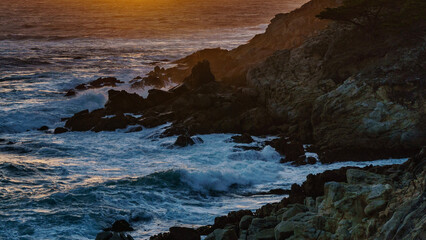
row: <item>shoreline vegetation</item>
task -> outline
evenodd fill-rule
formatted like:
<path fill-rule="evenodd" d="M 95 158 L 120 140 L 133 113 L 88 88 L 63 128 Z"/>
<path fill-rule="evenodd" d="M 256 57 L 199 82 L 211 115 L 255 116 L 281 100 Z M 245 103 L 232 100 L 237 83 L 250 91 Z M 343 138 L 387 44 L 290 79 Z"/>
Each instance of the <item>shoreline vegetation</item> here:
<path fill-rule="evenodd" d="M 390 158 L 412 157 L 405 164 L 360 169 L 347 167 L 309 176 L 301 186 L 294 184 L 289 191 L 289 196 L 278 203 L 265 205 L 254 213 L 248 210 L 237 211 L 215 219 L 214 224 L 196 229 L 172 227 L 169 232 L 153 236 L 152 240 L 184 240 L 200 239 L 200 235 L 207 235 L 206 240 L 329 239 L 426 239 L 425 197 L 426 123 L 425 97 L 426 61 L 426 25 L 423 2 L 416 0 L 369 1 L 355 0 L 336 1 L 332 0 L 313 0 L 288 14 L 279 14 L 272 20 L 265 33 L 256 36 L 246 44 L 232 50 L 207 49 L 199 51 L 175 62 L 176 67 L 165 69 L 157 67 L 145 77 L 137 77 L 130 82 L 133 88 L 153 87 L 146 98 L 123 91 L 110 90 L 105 108 L 90 111 L 86 110 L 64 119 L 64 126 L 53 131 L 58 134 L 69 131 L 112 131 L 125 128 L 132 132 L 171 123 L 162 136 L 179 136 L 173 147 L 184 147 L 202 142 L 195 134 L 224 133 L 236 133 L 232 141 L 244 143 L 252 142 L 251 135 L 276 135 L 277 139 L 263 143 L 274 147 L 283 157 L 282 162 L 290 162 L 295 165 L 313 164 L 318 160 L 324 163 L 343 161 L 366 161 Z M 127 222 L 119 222 L 97 236 L 97 240 L 118 239 L 133 239 L 124 232 L 131 228 Z M 67 98 L 87 89 L 107 86 L 113 87 L 124 83 L 114 78 L 101 78 L 89 83 L 77 86 L 66 93 Z M 160 90 L 170 82 L 179 84 L 169 90 Z M 316 152 L 319 159 L 307 157 L 305 152 Z M 407 15 L 412 16 L 398 24 L 396 20 Z"/>

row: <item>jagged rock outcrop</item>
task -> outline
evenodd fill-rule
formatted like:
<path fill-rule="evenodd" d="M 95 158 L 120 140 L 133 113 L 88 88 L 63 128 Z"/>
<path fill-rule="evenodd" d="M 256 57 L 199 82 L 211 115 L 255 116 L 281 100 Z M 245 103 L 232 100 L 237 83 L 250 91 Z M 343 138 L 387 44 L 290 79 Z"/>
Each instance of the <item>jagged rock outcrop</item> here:
<path fill-rule="evenodd" d="M 275 204 L 274 210 L 265 215 L 260 215 L 257 211 L 255 216 L 245 216 L 241 218 L 239 225 L 238 239 L 245 240 L 270 239 L 274 240 L 293 239 L 424 239 L 426 235 L 426 217 L 425 213 L 426 207 L 426 147 L 421 152 L 404 164 L 391 166 L 343 169 L 345 178 L 332 181 L 323 182 L 323 196 L 318 195 L 306 197 L 290 204 Z M 216 230 L 205 238 L 210 239 L 221 240 L 237 238 L 225 238 L 223 233 L 235 233 L 236 226 L 228 225 L 224 228 Z M 293 190 L 289 197 L 294 198 Z M 323 175 L 318 173 L 317 177 Z"/>
<path fill-rule="evenodd" d="M 68 97 L 76 95 L 77 92 L 85 90 L 90 89 L 100 88 L 109 86 L 110 87 L 115 87 L 119 84 L 125 83 L 119 80 L 114 77 L 106 77 L 102 78 L 103 77 L 99 78 L 86 84 L 80 84 L 78 85 L 73 89 L 68 90 L 66 94 L 64 95 Z"/>
<path fill-rule="evenodd" d="M 426 91 L 424 85 L 426 70 L 426 45 L 423 41 L 414 39 L 404 44 L 400 38 L 391 39 L 387 36 L 369 36 L 356 29 L 335 24 L 320 34 L 308 40 L 301 46 L 295 49 L 279 51 L 258 66 L 249 71 L 247 76 L 248 84 L 258 90 L 260 99 L 274 116 L 280 119 L 284 132 L 303 141 L 315 142 L 322 152 L 335 151 L 327 156 L 332 159 L 351 160 L 368 157 L 375 158 L 380 157 L 380 151 L 384 157 L 392 155 L 406 155 L 426 144 L 425 119 L 426 114 L 425 101 Z M 364 152 L 364 155 L 355 154 Z"/>
<path fill-rule="evenodd" d="M 169 77 L 167 74 L 165 69 L 160 67 L 156 66 L 153 71 L 149 72 L 146 77 L 143 77 L 143 78 L 139 76 L 135 78 L 130 81 L 132 89 L 133 88 L 137 88 L 154 87 L 158 89 L 164 88 L 169 81 Z"/>
<path fill-rule="evenodd" d="M 229 87 L 215 81 L 209 67 L 209 63 L 205 61 L 196 65 L 183 84 L 168 91 L 153 89 L 149 90 L 149 96 L 145 99 L 134 93 L 128 93 L 124 90 L 120 91 L 112 90 L 108 91 L 108 100 L 103 109 L 98 109 L 91 112 L 87 110 L 77 113 L 66 121 L 65 127 L 73 131 L 112 131 L 125 128 L 132 124 L 150 128 L 169 122 L 173 125 L 164 132 L 164 136 L 179 135 L 188 135 L 224 132 L 239 133 L 262 134 L 272 132 L 274 123 L 267 110 L 257 103 L 255 96 L 247 89 Z"/>

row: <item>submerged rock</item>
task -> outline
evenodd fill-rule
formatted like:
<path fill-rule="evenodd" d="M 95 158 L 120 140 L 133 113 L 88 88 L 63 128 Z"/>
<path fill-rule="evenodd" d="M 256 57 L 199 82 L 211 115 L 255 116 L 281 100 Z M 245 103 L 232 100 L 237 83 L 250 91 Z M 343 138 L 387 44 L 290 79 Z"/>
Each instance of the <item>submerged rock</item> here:
<path fill-rule="evenodd" d="M 70 131 L 68 129 L 61 127 L 59 127 L 54 130 L 54 134 L 59 134 L 64 133 Z"/>
<path fill-rule="evenodd" d="M 49 130 L 49 127 L 47 126 L 43 126 L 39 128 L 36 130 L 43 131 Z"/>
<path fill-rule="evenodd" d="M 245 144 L 252 143 L 254 141 L 252 137 L 248 134 L 241 134 L 243 135 L 239 135 L 233 136 L 231 137 L 234 142 L 237 143 L 247 143 Z"/>
<path fill-rule="evenodd" d="M 195 144 L 195 143 L 191 137 L 187 135 L 180 135 L 177 139 L 173 145 L 175 146 L 182 147 L 190 146 Z"/>

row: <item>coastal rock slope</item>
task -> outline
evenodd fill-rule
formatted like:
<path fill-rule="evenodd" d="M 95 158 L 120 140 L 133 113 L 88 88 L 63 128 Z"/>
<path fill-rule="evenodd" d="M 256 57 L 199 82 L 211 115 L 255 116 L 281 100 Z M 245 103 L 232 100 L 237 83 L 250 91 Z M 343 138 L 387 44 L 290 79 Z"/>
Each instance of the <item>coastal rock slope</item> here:
<path fill-rule="evenodd" d="M 307 40 L 302 46 L 289 50 L 278 51 L 258 66 L 250 70 L 247 76 L 248 85 L 258 90 L 260 101 L 265 104 L 270 113 L 281 122 L 283 131 L 294 137 L 310 142 L 315 142 L 321 151 L 328 152 L 329 158 L 336 158 L 344 154 L 347 160 L 354 160 L 360 157 L 375 158 L 388 155 L 400 155 L 415 151 L 426 144 L 426 114 L 425 101 L 426 91 L 423 83 L 426 78 L 426 43 L 420 39 L 405 40 L 397 37 L 393 39 L 387 36 L 367 34 L 355 28 L 334 24 L 317 35 Z"/>

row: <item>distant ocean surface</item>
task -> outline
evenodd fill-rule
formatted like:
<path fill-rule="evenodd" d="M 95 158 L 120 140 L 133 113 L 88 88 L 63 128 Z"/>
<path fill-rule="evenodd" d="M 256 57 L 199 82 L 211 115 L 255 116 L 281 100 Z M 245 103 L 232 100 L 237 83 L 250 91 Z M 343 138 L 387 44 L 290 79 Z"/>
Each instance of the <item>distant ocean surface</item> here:
<path fill-rule="evenodd" d="M 315 173 L 348 165 L 364 166 L 371 163 L 342 163 L 296 167 L 279 163 L 280 155 L 271 148 L 266 146 L 262 151 L 243 150 L 227 140 L 233 135 L 227 134 L 200 135 L 204 143 L 181 149 L 169 149 L 164 146 L 174 142 L 175 137 L 159 138 L 162 127 L 126 134 L 124 130 L 113 132 L 73 132 L 55 135 L 35 130 L 44 125 L 54 128 L 64 124 L 59 120 L 83 109 L 92 110 L 103 107 L 106 101 L 108 88 L 85 91 L 72 98 L 63 97 L 66 90 L 99 77 L 114 76 L 126 82 L 137 76 L 143 76 L 156 65 L 167 67 L 175 60 L 199 49 L 218 47 L 230 49 L 246 42 L 256 34 L 263 32 L 271 18 L 277 13 L 289 11 L 301 5 L 304 1 L 262 0 L 206 1 L 189 0 L 0 0 L 0 239 L 94 239 L 97 233 L 119 219 L 127 219 L 137 231 L 130 234 L 136 239 L 145 239 L 174 225 L 197 226 L 212 223 L 215 217 L 237 209 L 255 209 L 268 202 L 278 201 L 283 197 L 270 195 L 254 196 L 249 194 L 274 188 L 288 188 L 294 183 L 301 183 L 309 173 Z M 146 96 L 146 89 L 132 90 L 125 84 L 120 88 Z M 401 163 L 402 159 L 373 162 L 377 164 Z"/>

